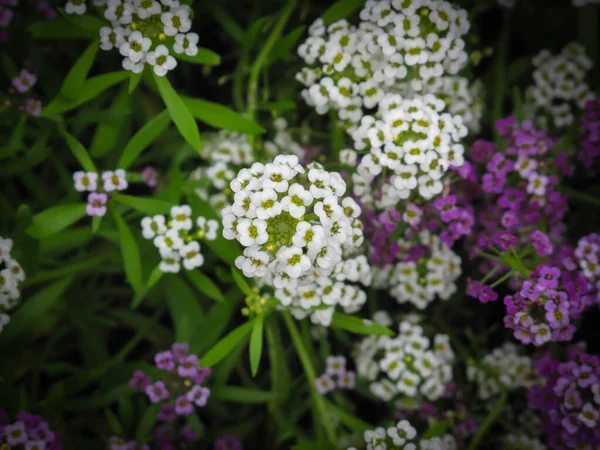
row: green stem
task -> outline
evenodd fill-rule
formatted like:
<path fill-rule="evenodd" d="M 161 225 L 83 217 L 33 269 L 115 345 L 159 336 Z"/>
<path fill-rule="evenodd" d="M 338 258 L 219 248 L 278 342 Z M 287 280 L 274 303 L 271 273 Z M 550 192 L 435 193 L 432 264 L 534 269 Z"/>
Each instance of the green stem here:
<path fill-rule="evenodd" d="M 484 421 L 476 434 L 471 441 L 468 450 L 474 450 L 478 448 L 478 444 L 492 426 L 497 419 L 501 412 L 505 404 L 506 400 L 506 391 L 503 391 L 500 397 Z"/>
<path fill-rule="evenodd" d="M 494 282 L 491 286 L 491 288 L 494 288 L 502 283 L 512 276 L 514 272 L 512 270 Z"/>
<path fill-rule="evenodd" d="M 339 160 L 339 155 L 343 145 L 343 136 L 342 131 L 338 125 L 337 113 L 332 109 L 330 112 L 331 135 L 333 146 L 333 162 L 338 164 Z"/>
<path fill-rule="evenodd" d="M 251 67 L 248 84 L 247 109 L 247 116 L 253 120 L 257 108 L 258 82 L 260 75 L 262 69 L 267 62 L 268 57 L 272 49 L 280 38 L 284 28 L 292 12 L 296 5 L 296 0 L 288 0 L 283 8 L 280 16 L 260 52 Z"/>
<path fill-rule="evenodd" d="M 289 312 L 285 311 L 282 314 L 287 327 L 303 367 L 310 389 L 313 403 L 316 411 L 321 417 L 321 422 L 324 428 L 330 442 L 334 448 L 338 448 L 335 432 L 331 425 L 323 397 L 317 392 L 315 384 L 316 378 L 315 372 L 308 354 L 298 330 Z"/>

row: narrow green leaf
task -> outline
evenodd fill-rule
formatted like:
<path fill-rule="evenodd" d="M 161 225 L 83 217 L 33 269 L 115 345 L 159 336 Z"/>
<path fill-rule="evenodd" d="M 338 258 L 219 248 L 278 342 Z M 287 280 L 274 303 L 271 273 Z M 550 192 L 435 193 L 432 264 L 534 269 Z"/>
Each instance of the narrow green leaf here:
<path fill-rule="evenodd" d="M 216 386 L 211 389 L 211 397 L 223 401 L 228 401 L 238 403 L 249 403 L 253 404 L 258 403 L 266 403 L 278 400 L 279 397 L 277 393 L 270 391 L 264 391 L 256 389 L 251 389 L 234 386 Z"/>
<path fill-rule="evenodd" d="M 333 415 L 337 416 L 342 423 L 352 431 L 361 435 L 366 431 L 374 428 L 373 426 L 356 417 L 343 409 L 338 407 L 333 404 L 326 401 L 326 407 L 330 410 Z"/>
<path fill-rule="evenodd" d="M 126 277 L 128 281 L 136 293 L 141 291 L 142 285 L 141 259 L 138 247 L 131 230 L 119 214 L 117 210 L 113 208 L 112 210 L 113 216 L 118 228 L 120 237 L 120 244 L 124 265 Z"/>
<path fill-rule="evenodd" d="M 102 218 L 102 216 L 94 216 L 92 219 L 92 232 L 93 234 L 97 234 L 98 231 L 101 224 Z"/>
<path fill-rule="evenodd" d="M 241 28 L 229 14 L 225 8 L 217 2 L 207 2 L 206 6 L 211 12 L 224 30 L 226 30 L 236 41 L 240 42 L 244 42 L 245 36 L 244 30 Z"/>
<path fill-rule="evenodd" d="M 27 29 L 31 34 L 34 39 L 85 39 L 96 38 L 99 32 L 79 27 L 74 27 L 71 22 L 71 21 L 65 18 L 59 18 L 61 19 L 50 21 L 46 20 L 42 20 L 32 23 Z"/>
<path fill-rule="evenodd" d="M 87 203 L 75 203 L 77 204 L 59 205 L 50 208 L 34 216 L 32 225 L 26 229 L 27 234 L 38 239 L 45 238 L 61 231 L 82 218 L 86 215 Z"/>
<path fill-rule="evenodd" d="M 248 296 L 254 295 L 253 294 L 252 290 L 245 278 L 235 267 L 231 267 L 231 272 L 235 282 L 238 287 L 242 292 Z"/>
<path fill-rule="evenodd" d="M 146 148 L 158 139 L 168 126 L 171 120 L 171 117 L 168 110 L 164 110 L 149 121 L 129 140 L 117 165 L 117 167 L 127 170 L 142 152 Z"/>
<path fill-rule="evenodd" d="M 111 428 L 113 433 L 116 435 L 123 435 L 123 431 L 117 416 L 116 415 L 111 409 L 107 408 L 104 411 L 105 417 Z"/>
<path fill-rule="evenodd" d="M 42 116 L 47 117 L 63 113 L 72 109 L 76 108 L 82 104 L 96 97 L 110 87 L 128 78 L 130 73 L 129 71 L 119 71 L 105 74 L 90 78 L 84 83 L 80 96 L 76 99 L 70 99 L 60 96 L 53 99 L 42 111 Z M 43 23 L 49 24 L 47 21 Z"/>
<path fill-rule="evenodd" d="M 259 105 L 259 109 L 269 111 L 277 111 L 292 110 L 296 109 L 296 102 L 289 100 L 281 101 L 263 103 Z"/>
<path fill-rule="evenodd" d="M 195 151 L 200 152 L 201 143 L 200 134 L 194 118 L 180 96 L 175 91 L 166 77 L 159 77 L 154 74 L 154 78 L 160 92 L 162 98 L 177 128 L 186 141 L 190 144 Z"/>
<path fill-rule="evenodd" d="M 513 86 L 513 100 L 514 112 L 515 116 L 519 123 L 525 119 L 525 114 L 522 100 L 520 90 L 517 86 Z"/>
<path fill-rule="evenodd" d="M 434 437 L 439 437 L 445 434 L 449 427 L 451 423 L 447 420 L 443 420 L 441 421 L 437 421 L 432 424 L 426 433 L 423 434 L 422 439 L 428 439 Z"/>
<path fill-rule="evenodd" d="M 215 283 L 209 278 L 198 270 L 188 271 L 186 269 L 185 273 L 187 277 L 198 290 L 206 295 L 210 298 L 218 302 L 224 302 L 223 296 L 221 292 Z"/>
<path fill-rule="evenodd" d="M 79 141 L 61 126 L 60 130 L 66 141 L 71 151 L 75 157 L 79 162 L 82 168 L 86 171 L 93 172 L 98 172 L 92 160 L 87 151 Z"/>
<path fill-rule="evenodd" d="M 201 361 L 203 366 L 210 367 L 214 366 L 229 354 L 251 331 L 254 325 L 253 321 L 249 321 L 233 330 L 223 338 L 202 357 Z"/>
<path fill-rule="evenodd" d="M 143 75 L 143 72 L 138 73 L 134 73 L 132 72 L 130 76 L 128 90 L 129 94 L 131 94 L 135 91 L 141 80 Z"/>
<path fill-rule="evenodd" d="M 250 348 L 249 352 L 252 377 L 256 376 L 260 362 L 263 346 L 263 332 L 264 316 L 256 316 L 252 330 L 250 341 Z"/>
<path fill-rule="evenodd" d="M 162 192 L 167 200 L 175 204 L 179 204 L 181 196 L 182 179 L 182 175 L 181 170 L 176 165 L 171 171 L 169 179 L 168 187 Z"/>
<path fill-rule="evenodd" d="M 60 90 L 60 94 L 69 99 L 77 99 L 81 94 L 85 81 L 99 49 L 99 44 L 98 40 L 94 40 L 87 48 L 82 55 L 71 68 L 64 80 Z"/>
<path fill-rule="evenodd" d="M 149 278 L 144 288 L 140 292 L 136 293 L 131 306 L 133 310 L 138 307 L 147 294 L 156 284 L 161 279 L 164 274 L 157 265 L 150 274 Z"/>
<path fill-rule="evenodd" d="M 148 197 L 137 197 L 116 193 L 111 195 L 113 199 L 118 202 L 128 206 L 142 213 L 155 215 L 158 214 L 168 214 L 173 206 L 177 206 L 173 203 Z"/>
<path fill-rule="evenodd" d="M 282 58 L 293 53 L 293 49 L 295 48 L 298 41 L 303 34 L 306 28 L 305 26 L 299 26 L 284 36 L 276 43 L 271 52 L 269 56 L 268 64 L 272 64 Z"/>
<path fill-rule="evenodd" d="M 271 368 L 271 382 L 273 389 L 280 395 L 281 403 L 285 402 L 290 395 L 291 385 L 291 377 L 290 370 L 287 364 L 287 360 L 284 348 L 282 343 L 280 331 L 277 321 L 273 320 L 269 320 L 266 325 L 266 334 L 268 345 L 269 357 Z"/>
<path fill-rule="evenodd" d="M 107 25 L 107 22 L 90 15 L 84 15 L 68 14 L 64 12 L 63 8 L 58 8 L 62 15 L 72 24 L 81 29 L 98 34 L 101 28 Z"/>
<path fill-rule="evenodd" d="M 200 328 L 204 316 L 204 312 L 198 301 L 197 297 L 187 284 L 181 278 L 174 276 L 163 278 L 162 282 L 164 286 L 167 300 L 170 311 L 176 332 L 176 338 L 177 342 L 189 342 L 195 331 Z"/>
<path fill-rule="evenodd" d="M 395 332 L 377 323 L 370 320 L 335 312 L 333 316 L 331 327 L 342 329 L 358 334 L 371 335 L 384 335 L 393 336 Z"/>
<path fill-rule="evenodd" d="M 173 56 L 180 60 L 191 63 L 207 65 L 213 66 L 221 64 L 221 57 L 215 52 L 206 48 L 198 47 L 198 53 L 193 56 L 189 56 L 184 53 L 179 54 L 174 52 Z"/>
<path fill-rule="evenodd" d="M 490 411 L 488 415 L 480 426 L 477 432 L 470 442 L 467 450 L 474 450 L 481 447 L 477 446 L 481 440 L 487 433 L 499 416 L 503 409 L 506 402 L 507 394 L 505 390 L 503 390 L 499 398 Z"/>
<path fill-rule="evenodd" d="M 197 119 L 216 128 L 225 129 L 248 134 L 260 134 L 267 131 L 256 122 L 222 105 L 204 100 L 186 97 L 182 97 L 184 102 L 193 116 Z"/>
<path fill-rule="evenodd" d="M 25 300 L 12 316 L 11 320 L 0 335 L 0 342 L 7 342 L 25 335 L 40 321 L 44 319 L 49 312 L 63 296 L 63 294 L 73 281 L 73 277 L 68 277 L 51 284 Z"/>
<path fill-rule="evenodd" d="M 151 436 L 152 431 L 156 423 L 157 416 L 160 409 L 160 403 L 155 403 L 148 406 L 144 412 L 139 423 L 138 427 L 136 431 L 136 440 L 139 442 L 146 442 Z"/>
<path fill-rule="evenodd" d="M 130 117 L 125 117 L 121 120 L 116 122 L 100 124 L 98 125 L 90 146 L 90 154 L 95 157 L 101 157 L 107 154 L 116 148 L 125 127 Z M 130 97 L 126 89 L 123 87 L 110 107 L 108 111 L 120 111 L 129 109 Z"/>
<path fill-rule="evenodd" d="M 344 19 L 351 15 L 355 11 L 359 9 L 364 4 L 364 0 L 340 0 L 328 8 L 321 16 L 322 20 L 324 21 L 325 25 L 328 25 L 339 20 Z"/>

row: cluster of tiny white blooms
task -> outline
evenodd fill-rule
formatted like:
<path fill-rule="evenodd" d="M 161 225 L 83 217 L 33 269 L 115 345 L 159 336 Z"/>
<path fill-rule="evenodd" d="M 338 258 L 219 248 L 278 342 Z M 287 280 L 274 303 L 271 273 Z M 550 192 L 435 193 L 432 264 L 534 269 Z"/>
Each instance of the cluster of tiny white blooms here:
<path fill-rule="evenodd" d="M 16 306 L 20 297 L 19 284 L 25 280 L 25 273 L 19 263 L 11 257 L 11 253 L 13 245 L 13 241 L 8 238 L 4 238 L 0 236 L 0 333 L 10 320 L 8 312 Z"/>
<path fill-rule="evenodd" d="M 335 266 L 333 273 L 334 278 L 338 281 L 346 281 L 360 283 L 365 286 L 370 286 L 372 281 L 372 274 L 369 262 L 365 255 L 359 255 L 351 257 L 345 258 Z"/>
<path fill-rule="evenodd" d="M 170 212 L 170 216 L 157 215 L 143 218 L 141 222 L 143 238 L 152 239 L 154 244 L 159 250 L 162 260 L 158 268 L 164 273 L 179 273 L 183 264 L 184 270 L 192 270 L 203 265 L 204 259 L 201 250 L 199 239 L 212 240 L 217 239 L 218 222 L 214 220 L 208 220 L 203 217 L 198 217 L 195 222 L 192 218 L 192 211 L 189 205 L 173 206 Z"/>
<path fill-rule="evenodd" d="M 100 176 L 95 172 L 77 171 L 73 173 L 74 188 L 79 192 L 103 192 L 122 191 L 128 189 L 128 183 L 126 177 L 126 172 L 122 169 L 117 169 L 113 171 L 104 171 Z"/>
<path fill-rule="evenodd" d="M 506 343 L 501 347 L 497 348 L 487 355 L 476 365 L 472 362 L 467 368 L 467 376 L 469 381 L 473 381 L 477 384 L 479 397 L 483 400 L 486 400 L 497 395 L 504 389 L 508 389 L 529 388 L 534 384 L 536 379 L 531 358 L 527 356 L 518 354 L 517 346 L 511 343 Z"/>
<path fill-rule="evenodd" d="M 526 108 L 529 116 L 538 120 L 541 126 L 563 128 L 571 125 L 575 118 L 574 113 L 584 108 L 587 101 L 594 98 L 594 94 L 585 81 L 586 74 L 593 65 L 592 61 L 585 53 L 585 49 L 577 43 L 570 43 L 561 50 L 560 54 L 554 56 L 549 50 L 544 50 L 532 59 L 535 69 L 533 73 L 534 85 L 527 88 L 526 93 Z"/>
<path fill-rule="evenodd" d="M 461 273 L 461 258 L 455 253 L 436 235 L 424 230 L 418 234 L 419 244 L 428 248 L 425 254 L 417 261 L 400 261 L 393 266 L 389 272 L 390 293 L 400 304 L 408 302 L 423 310 L 438 297 L 446 301 L 457 291 L 456 282 Z M 413 244 L 403 240 L 397 241 L 401 248 L 408 248 Z"/>
<path fill-rule="evenodd" d="M 363 114 L 363 109 L 375 108 L 395 83 L 409 81 L 418 90 L 422 82 L 446 74 L 457 74 L 466 66 L 468 59 L 463 38 L 470 28 L 467 12 L 444 0 L 368 0 L 360 15 L 361 22 L 357 28 L 343 19 L 326 27 L 320 18 L 310 26 L 308 39 L 299 47 L 298 52 L 308 66 L 297 74 L 297 79 L 306 86 L 302 94 L 308 104 L 314 107 L 319 114 L 324 114 L 331 109 L 337 110 L 340 118 L 351 123 L 357 123 Z"/>
<path fill-rule="evenodd" d="M 273 125 L 275 132 L 273 139 L 264 142 L 264 148 L 266 156 L 274 157 L 280 154 L 285 154 L 294 155 L 301 157 L 304 153 L 302 145 L 294 140 L 294 138 L 288 130 L 288 122 L 283 118 L 279 117 L 273 121 Z"/>
<path fill-rule="evenodd" d="M 399 94 L 387 96 L 381 103 L 378 116 L 364 116 L 358 125 L 352 132 L 355 150 L 369 152 L 361 158 L 353 177 L 354 194 L 360 197 L 362 202 L 370 204 L 373 200 L 373 184 L 376 180 L 381 186 L 381 196 L 375 202 L 377 206 L 382 208 L 394 206 L 400 201 L 409 198 L 414 190 L 424 199 L 431 199 L 443 191 L 443 177 L 450 165 L 458 167 L 464 163 L 464 147 L 459 141 L 468 134 L 461 117 L 441 112 L 445 106 L 444 101 L 430 94 L 410 100 L 403 99 Z"/>
<path fill-rule="evenodd" d="M 416 428 L 414 428 L 408 420 L 401 420 L 394 426 L 386 428 L 382 427 L 378 427 L 373 430 L 368 430 L 364 432 L 364 439 L 366 446 L 366 450 L 454 450 L 458 448 L 455 438 L 449 434 L 445 434 L 440 437 L 434 437 L 426 439 L 419 439 Z M 356 450 L 356 447 L 351 447 L 346 450 Z"/>
<path fill-rule="evenodd" d="M 352 198 L 344 196 L 347 187 L 339 173 L 325 171 L 318 163 L 311 163 L 306 169 L 300 165 L 296 155 L 278 155 L 271 164 L 254 163 L 250 168 L 242 169 L 230 183 L 230 187 L 234 194 L 234 204 L 223 211 L 223 236 L 228 239 L 235 239 L 245 247 L 243 254 L 234 261 L 247 277 L 263 278 L 269 273 L 273 274 L 273 285 L 277 288 L 294 288 L 304 276 L 329 276 L 342 259 L 342 249 L 346 246 L 358 245 L 363 239 L 362 226 L 359 220 L 360 208 Z"/>
<path fill-rule="evenodd" d="M 102 10 L 104 18 L 112 24 L 99 29 L 100 48 L 107 51 L 117 49 L 124 58 L 122 64 L 124 69 L 141 74 L 146 64 L 151 65 L 156 75 L 163 76 L 176 67 L 177 63 L 171 52 L 193 56 L 197 55 L 199 36 L 195 33 L 190 33 L 192 12 L 190 7 L 175 0 L 94 0 L 94 5 Z M 67 14 L 84 14 L 86 10 L 85 0 L 69 0 L 65 8 Z M 166 47 L 168 41 L 171 48 Z"/>
<path fill-rule="evenodd" d="M 423 328 L 416 324 L 412 324 L 403 320 L 399 325 L 399 333 L 396 337 L 380 336 L 369 336 L 359 343 L 355 350 L 355 360 L 358 376 L 370 382 L 370 391 L 377 397 L 386 402 L 390 401 L 398 396 L 411 397 L 420 396 L 430 400 L 435 400 L 441 397 L 444 392 L 446 386 L 453 378 L 452 368 L 451 364 L 454 359 L 454 354 L 450 346 L 448 336 L 439 334 L 434 337 L 432 347 L 430 339 L 423 334 Z"/>
<path fill-rule="evenodd" d="M 205 135 L 205 139 L 202 150 L 202 156 L 214 163 L 220 162 L 237 166 L 244 166 L 253 163 L 255 159 L 251 145 L 246 134 L 226 130 L 222 130 L 216 133 L 212 133 Z"/>
<path fill-rule="evenodd" d="M 547 450 L 547 447 L 537 438 L 528 436 L 523 433 L 512 433 L 506 436 L 505 441 L 506 448 L 514 449 L 535 450 Z"/>

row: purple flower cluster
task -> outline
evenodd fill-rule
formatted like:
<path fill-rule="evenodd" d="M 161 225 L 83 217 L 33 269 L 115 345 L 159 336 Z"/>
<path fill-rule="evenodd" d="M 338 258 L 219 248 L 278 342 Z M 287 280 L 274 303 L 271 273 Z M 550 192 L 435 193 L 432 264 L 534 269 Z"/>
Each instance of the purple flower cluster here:
<path fill-rule="evenodd" d="M 535 362 L 535 367 L 540 377 L 545 383 L 531 388 L 528 394 L 529 406 L 545 412 L 546 419 L 543 425 L 547 445 L 554 449 L 575 448 L 600 448 L 600 357 L 587 354 L 581 347 L 573 346 L 568 349 L 568 362 L 561 362 L 555 361 L 549 353 Z"/>
<path fill-rule="evenodd" d="M 600 97 L 587 102 L 581 124 L 583 129 L 583 133 L 581 141 L 581 149 L 577 156 L 580 161 L 587 167 L 590 168 L 600 153 Z"/>
<path fill-rule="evenodd" d="M 382 212 L 378 214 L 372 209 L 365 209 L 363 206 L 363 220 L 365 236 L 368 236 L 371 251 L 369 257 L 371 264 L 381 267 L 394 263 L 400 250 L 399 245 L 392 239 L 392 235 L 402 220 L 401 214 L 394 209 Z"/>
<path fill-rule="evenodd" d="M 199 441 L 201 437 L 199 433 L 195 432 L 189 424 L 186 424 L 177 430 L 170 426 L 164 425 L 159 425 L 155 430 L 156 446 L 157 450 L 179 450 L 183 449 L 194 448 L 193 444 Z"/>
<path fill-rule="evenodd" d="M 144 169 L 141 173 L 141 175 L 142 179 L 146 182 L 147 186 L 151 188 L 155 188 L 157 185 L 158 181 L 159 173 L 154 167 L 148 166 L 144 168 Z"/>
<path fill-rule="evenodd" d="M 174 423 L 178 416 L 188 416 L 194 413 L 195 406 L 201 407 L 205 406 L 211 390 L 201 385 L 212 371 L 208 368 L 201 368 L 199 358 L 195 355 L 190 355 L 188 345 L 183 343 L 177 343 L 169 350 L 155 354 L 155 365 L 166 373 L 164 379 L 153 382 L 150 376 L 139 370 L 135 372 L 129 384 L 132 389 L 144 392 L 152 403 L 161 403 L 160 409 L 157 418 L 159 422 Z"/>
<path fill-rule="evenodd" d="M 8 106 L 13 105 L 20 111 L 25 112 L 33 116 L 39 116 L 41 113 L 41 103 L 31 92 L 37 81 L 37 77 L 26 69 L 22 69 L 19 75 L 11 80 L 12 87 L 8 92 L 12 94 L 18 93 L 21 97 L 13 97 L 5 103 Z M 2 30 L 2 21 L 11 14 L 6 12 L 10 10 L 3 7 L 2 2 L 4 0 L 0 0 L 0 40 L 1 42 Z"/>
<path fill-rule="evenodd" d="M 60 437 L 58 433 L 51 430 L 48 423 L 40 416 L 21 411 L 17 413 L 15 420 L 11 422 L 7 413 L 5 410 L 0 409 L 0 448 L 17 448 L 20 444 L 24 450 L 61 450 L 62 446 L 58 442 Z"/>
<path fill-rule="evenodd" d="M 337 389 L 354 389 L 356 382 L 356 375 L 354 371 L 346 371 L 346 358 L 342 356 L 328 356 L 326 370 L 320 377 L 315 380 L 315 385 L 318 391 L 321 395 L 325 395 L 328 393 Z"/>
<path fill-rule="evenodd" d="M 243 445 L 241 441 L 236 437 L 232 435 L 225 435 L 215 440 L 214 445 L 214 450 L 243 450 Z"/>

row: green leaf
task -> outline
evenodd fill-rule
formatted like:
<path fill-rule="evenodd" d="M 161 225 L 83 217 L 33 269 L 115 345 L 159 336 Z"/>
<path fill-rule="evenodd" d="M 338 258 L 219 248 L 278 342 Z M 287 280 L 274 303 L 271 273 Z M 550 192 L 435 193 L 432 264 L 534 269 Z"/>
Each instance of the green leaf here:
<path fill-rule="evenodd" d="M 1 58 L 2 69 L 8 77 L 12 79 L 17 77 L 20 73 L 13 60 L 5 53 L 3 53 L 0 58 Z"/>
<path fill-rule="evenodd" d="M 451 423 L 447 420 L 443 420 L 441 421 L 437 421 L 432 424 L 426 433 L 423 434 L 422 439 L 429 439 L 433 437 L 439 437 L 445 434 L 449 427 Z"/>
<path fill-rule="evenodd" d="M 364 4 L 364 0 L 342 0 L 335 3 L 331 6 L 323 13 L 321 17 L 325 24 L 328 25 L 339 20 L 344 19 L 351 15 L 355 11 L 359 9 Z"/>
<path fill-rule="evenodd" d="M 158 139 L 168 126 L 171 120 L 171 117 L 168 110 L 164 110 L 149 121 L 129 140 L 117 165 L 117 167 L 125 170 L 128 169 L 142 152 L 146 148 Z"/>
<path fill-rule="evenodd" d="M 129 117 L 126 117 L 120 121 L 109 123 L 99 124 L 90 146 L 90 154 L 95 157 L 101 157 L 115 149 L 122 134 L 123 129 L 127 124 Z M 108 111 L 120 111 L 129 109 L 130 97 L 126 89 L 124 87 L 117 96 Z"/>
<path fill-rule="evenodd" d="M 113 433 L 117 435 L 122 435 L 123 431 L 117 416 L 116 415 L 111 409 L 106 408 L 104 411 L 105 417 L 110 426 Z"/>
<path fill-rule="evenodd" d="M 525 119 L 525 114 L 522 100 L 520 91 L 517 86 L 513 86 L 513 100 L 514 112 L 516 119 L 520 122 Z"/>
<path fill-rule="evenodd" d="M 155 403 L 148 406 L 144 412 L 139 423 L 138 427 L 136 431 L 136 440 L 139 442 L 146 442 L 150 437 L 156 423 L 157 416 L 160 409 L 160 403 Z"/>
<path fill-rule="evenodd" d="M 61 231 L 82 218 L 86 215 L 87 203 L 75 203 L 77 204 L 60 205 L 52 207 L 34 216 L 32 225 L 26 229 L 27 234 L 38 239 L 45 238 Z"/>
<path fill-rule="evenodd" d="M 140 292 L 136 293 L 131 306 L 134 309 L 138 307 L 141 302 L 147 294 L 156 284 L 161 279 L 164 274 L 157 265 L 150 274 L 149 278 L 144 288 Z"/>
<path fill-rule="evenodd" d="M 201 360 L 203 366 L 210 367 L 214 366 L 224 358 L 246 338 L 253 328 L 254 324 L 253 321 L 249 321 L 233 330 L 223 338 L 204 355 Z"/>
<path fill-rule="evenodd" d="M 100 227 L 102 219 L 102 216 L 94 216 L 92 219 L 92 232 L 94 235 L 97 234 L 98 231 Z"/>
<path fill-rule="evenodd" d="M 186 141 L 190 144 L 195 151 L 200 152 L 201 143 L 200 134 L 194 118 L 180 96 L 175 91 L 166 77 L 160 77 L 154 74 L 154 78 L 160 92 L 162 98 L 177 128 Z"/>
<path fill-rule="evenodd" d="M 373 426 L 356 417 L 343 409 L 338 407 L 333 404 L 326 401 L 326 406 L 331 412 L 333 414 L 338 417 L 341 423 L 342 423 L 352 431 L 361 435 L 366 431 L 374 428 Z"/>
<path fill-rule="evenodd" d="M 134 73 L 132 72 L 130 76 L 128 90 L 129 94 L 132 94 L 135 90 L 139 84 L 141 80 L 143 75 L 143 71 L 138 73 Z"/>
<path fill-rule="evenodd" d="M 211 389 L 211 397 L 218 400 L 239 403 L 249 403 L 253 404 L 258 403 L 267 403 L 278 400 L 279 397 L 277 393 L 270 391 L 265 391 L 254 389 L 243 388 L 235 386 L 216 386 Z"/>
<path fill-rule="evenodd" d="M 87 151 L 79 141 L 61 126 L 60 129 L 61 133 L 64 137 L 71 151 L 75 157 L 79 162 L 81 166 L 85 171 L 92 172 L 98 172 L 94 164 Z"/>
<path fill-rule="evenodd" d="M 221 292 L 217 286 L 213 281 L 198 270 L 190 271 L 186 270 L 185 273 L 187 277 L 198 290 L 206 295 L 210 298 L 218 302 L 223 302 L 225 301 Z"/>
<path fill-rule="evenodd" d="M 63 298 L 63 294 L 73 281 L 74 277 L 67 277 L 51 284 L 36 293 L 23 302 L 12 316 L 9 323 L 0 335 L 0 342 L 6 342 L 27 334 L 39 321 L 43 320 L 52 308 Z"/>
<path fill-rule="evenodd" d="M 197 119 L 216 128 L 225 129 L 248 134 L 260 134 L 265 132 L 266 130 L 254 121 L 222 105 L 204 100 L 191 98 L 187 97 L 183 97 L 183 101 L 193 116 Z"/>
<path fill-rule="evenodd" d="M 30 25 L 27 29 L 31 34 L 34 39 L 83 39 L 96 38 L 99 32 L 79 27 L 74 27 L 71 21 L 65 18 L 59 18 L 61 19 L 51 21 L 45 20 L 37 21 Z"/>
<path fill-rule="evenodd" d="M 221 64 L 221 58 L 218 54 L 211 50 L 202 47 L 198 47 L 198 53 L 193 56 L 188 56 L 187 54 L 183 53 L 180 54 L 176 53 L 173 54 L 177 59 L 191 63 L 201 64 L 214 66 Z"/>
<path fill-rule="evenodd" d="M 176 332 L 176 342 L 189 342 L 195 331 L 200 328 L 204 316 L 204 312 L 201 307 L 194 293 L 181 278 L 175 276 L 171 276 L 161 280 L 166 290 L 166 296 Z"/>
<path fill-rule="evenodd" d="M 250 340 L 250 351 L 249 351 L 252 376 L 256 376 L 258 369 L 262 353 L 263 345 L 263 332 L 264 316 L 260 315 L 255 318 Z"/>
<path fill-rule="evenodd" d="M 224 30 L 226 30 L 236 41 L 240 42 L 244 42 L 245 36 L 245 32 L 231 17 L 223 6 L 216 2 L 207 2 L 206 6 L 211 12 Z"/>
<path fill-rule="evenodd" d="M 272 64 L 281 58 L 287 55 L 292 54 L 293 49 L 296 47 L 297 42 L 303 34 L 306 28 L 305 26 L 299 26 L 284 36 L 276 43 L 271 52 L 269 56 L 268 64 Z"/>
<path fill-rule="evenodd" d="M 64 80 L 60 90 L 60 94 L 69 99 L 77 99 L 81 94 L 85 81 L 99 49 L 99 44 L 98 40 L 94 40 L 87 48 L 82 55 L 71 68 Z"/>
<path fill-rule="evenodd" d="M 115 201 L 128 206 L 142 213 L 155 215 L 158 214 L 168 214 L 173 206 L 177 206 L 173 203 L 148 197 L 136 197 L 117 193 L 113 193 L 112 197 Z"/>
<path fill-rule="evenodd" d="M 136 293 L 141 291 L 142 285 L 141 259 L 138 247 L 131 230 L 122 218 L 117 210 L 113 208 L 112 210 L 113 216 L 118 228 L 120 237 L 120 244 L 124 265 L 126 277 L 128 281 Z"/>
<path fill-rule="evenodd" d="M 180 200 L 181 195 L 182 175 L 181 170 L 176 165 L 171 171 L 168 186 L 163 192 L 167 200 L 178 205 Z"/>
<path fill-rule="evenodd" d="M 81 95 L 76 99 L 70 99 L 60 96 L 53 99 L 43 110 L 41 115 L 47 117 L 62 113 L 71 110 L 96 97 L 110 87 L 128 78 L 131 73 L 128 71 L 119 71 L 105 74 L 90 78 L 83 84 Z M 50 22 L 44 22 L 46 25 Z"/>
<path fill-rule="evenodd" d="M 503 390 L 499 398 L 490 411 L 488 415 L 480 426 L 477 432 L 470 442 L 467 450 L 474 450 L 481 447 L 477 446 L 481 440 L 487 433 L 499 416 L 503 409 L 506 402 L 507 394 L 505 390 Z"/>
<path fill-rule="evenodd" d="M 274 389 L 280 396 L 282 404 L 289 396 L 291 388 L 291 377 L 290 370 L 287 364 L 286 354 L 282 343 L 279 325 L 275 320 L 269 320 L 266 325 L 266 335 L 268 344 L 269 358 L 271 366 L 271 383 Z"/>
<path fill-rule="evenodd" d="M 259 105 L 259 109 L 269 111 L 277 111 L 292 110 L 296 109 L 296 102 L 289 100 L 283 100 L 285 101 L 280 101 L 263 103 Z"/>
<path fill-rule="evenodd" d="M 242 292 L 248 296 L 254 295 L 253 294 L 252 290 L 245 278 L 235 267 L 231 267 L 231 272 L 235 282 L 238 287 Z"/>
<path fill-rule="evenodd" d="M 342 329 L 358 334 L 369 335 L 383 335 L 394 336 L 394 332 L 391 330 L 370 320 L 335 312 L 332 320 L 331 327 Z"/>
<path fill-rule="evenodd" d="M 63 8 L 58 8 L 62 15 L 71 23 L 77 27 L 81 29 L 95 33 L 97 37 L 99 32 L 102 27 L 107 25 L 107 22 L 90 15 L 84 15 L 68 14 L 64 12 Z"/>

